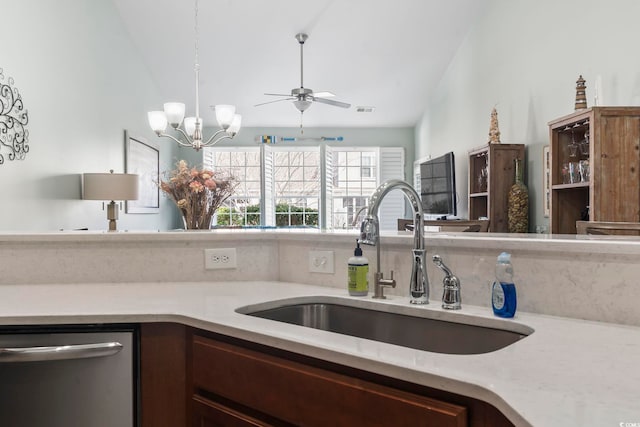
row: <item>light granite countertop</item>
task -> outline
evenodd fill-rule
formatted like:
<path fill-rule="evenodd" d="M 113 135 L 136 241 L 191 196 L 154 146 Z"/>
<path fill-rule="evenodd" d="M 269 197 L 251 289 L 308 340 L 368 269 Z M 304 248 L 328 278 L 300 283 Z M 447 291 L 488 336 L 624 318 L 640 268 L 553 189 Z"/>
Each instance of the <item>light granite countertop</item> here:
<path fill-rule="evenodd" d="M 180 323 L 284 349 L 341 364 L 483 400 L 495 406 L 517 426 L 623 426 L 640 425 L 640 368 L 640 328 L 518 312 L 514 320 L 497 319 L 485 307 L 465 306 L 455 314 L 441 309 L 435 299 L 428 306 L 412 307 L 406 298 L 394 297 L 382 302 L 348 296 L 345 290 L 280 282 L 252 281 L 248 282 L 184 283 L 159 283 L 0 285 L 0 325 L 110 323 L 167 321 Z M 283 299 L 306 300 L 311 297 L 325 301 L 341 298 L 359 305 L 369 305 L 406 312 L 417 310 L 436 318 L 466 319 L 462 322 L 489 326 L 503 323 L 512 329 L 524 325 L 536 331 L 526 338 L 498 351 L 477 355 L 451 355 L 428 352 L 252 317 L 236 312 L 238 308 Z"/>

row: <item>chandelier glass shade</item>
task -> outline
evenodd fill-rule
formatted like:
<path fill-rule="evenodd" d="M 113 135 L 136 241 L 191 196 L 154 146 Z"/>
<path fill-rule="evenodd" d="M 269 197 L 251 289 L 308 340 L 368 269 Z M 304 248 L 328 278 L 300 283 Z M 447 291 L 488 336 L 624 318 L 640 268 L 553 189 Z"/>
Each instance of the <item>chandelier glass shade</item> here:
<path fill-rule="evenodd" d="M 177 102 L 165 102 L 163 111 L 148 111 L 148 121 L 151 128 L 159 137 L 167 137 L 172 139 L 180 145 L 190 147 L 199 150 L 203 147 L 211 146 L 224 139 L 232 139 L 237 133 L 241 126 L 241 116 L 235 112 L 235 105 L 218 105 L 214 107 L 219 129 L 204 142 L 203 135 L 203 123 L 199 113 L 199 71 L 198 48 L 198 0 L 195 0 L 195 62 L 194 66 L 195 78 L 195 116 L 185 118 L 185 104 Z M 165 132 L 168 125 L 182 134 L 185 142 Z"/>

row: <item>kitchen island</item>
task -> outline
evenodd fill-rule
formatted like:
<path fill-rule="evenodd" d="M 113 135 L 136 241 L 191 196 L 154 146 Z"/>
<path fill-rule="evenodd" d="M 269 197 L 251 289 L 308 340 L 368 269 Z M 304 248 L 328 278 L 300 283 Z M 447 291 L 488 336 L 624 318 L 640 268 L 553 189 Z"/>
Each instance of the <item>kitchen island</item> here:
<path fill-rule="evenodd" d="M 519 312 L 514 320 L 504 320 L 528 326 L 535 331 L 529 336 L 496 352 L 473 355 L 454 355 L 434 353 L 252 317 L 236 312 L 239 307 L 278 300 L 314 297 L 359 300 L 348 296 L 346 290 L 277 281 L 222 281 L 218 282 L 57 284 L 0 285 L 0 321 L 1 325 L 128 323 L 171 323 L 180 324 L 393 378 L 481 400 L 495 407 L 517 426 L 615 426 L 640 422 L 640 405 L 636 396 L 640 380 L 637 365 L 640 355 L 640 328 L 636 327 Z M 486 307 L 465 305 L 455 316 L 465 317 L 476 323 L 496 319 Z M 408 298 L 393 295 L 388 301 L 372 303 L 391 309 L 409 307 Z M 436 316 L 442 311 L 435 295 L 431 304 L 417 309 L 431 311 Z"/>

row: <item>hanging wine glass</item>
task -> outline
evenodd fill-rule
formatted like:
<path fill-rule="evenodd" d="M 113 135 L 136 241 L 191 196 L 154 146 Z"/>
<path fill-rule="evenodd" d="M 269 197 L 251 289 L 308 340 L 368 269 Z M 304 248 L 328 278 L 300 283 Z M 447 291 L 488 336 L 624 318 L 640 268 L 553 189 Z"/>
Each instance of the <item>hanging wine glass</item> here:
<path fill-rule="evenodd" d="M 589 136 L 589 129 L 590 128 L 586 127 L 584 135 L 584 139 L 581 141 L 580 148 L 581 155 L 589 157 L 589 143 L 590 145 Z"/>
<path fill-rule="evenodd" d="M 568 146 L 569 150 L 569 157 L 576 157 L 578 150 L 578 145 L 575 140 L 575 133 L 573 130 L 571 133 L 571 142 Z"/>
<path fill-rule="evenodd" d="M 485 192 L 487 191 L 488 179 L 488 170 L 487 157 L 483 154 L 484 160 L 484 165 L 480 168 L 479 173 L 477 177 L 478 185 L 478 192 Z"/>

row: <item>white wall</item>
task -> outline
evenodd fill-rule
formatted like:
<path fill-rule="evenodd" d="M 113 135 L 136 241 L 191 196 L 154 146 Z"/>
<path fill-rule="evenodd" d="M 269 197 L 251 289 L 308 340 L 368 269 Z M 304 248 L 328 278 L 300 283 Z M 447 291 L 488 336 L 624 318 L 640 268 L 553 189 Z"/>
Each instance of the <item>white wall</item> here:
<path fill-rule="evenodd" d="M 0 231 L 48 231 L 86 227 L 96 230 L 107 228 L 106 212 L 102 210 L 101 202 L 81 200 L 80 175 L 85 172 L 124 172 L 124 130 L 147 139 L 156 138 L 146 124 L 146 112 L 160 107 L 163 101 L 154 82 L 131 41 L 116 9 L 110 1 L 80 0 L 24 0 L 18 1 L 0 0 L 3 19 L 0 36 L 3 41 L 0 57 L 0 68 L 4 69 L 5 80 L 12 76 L 29 113 L 29 152 L 24 161 L 6 161 L 0 168 Z M 305 129 L 305 136 L 345 136 L 341 145 L 404 146 L 407 157 L 407 179 L 411 179 L 415 137 L 412 128 L 381 129 Z M 140 230 L 171 229 L 177 226 L 177 210 L 165 197 L 161 197 L 161 214 L 149 215 L 120 213 L 119 229 Z M 189 148 L 181 149 L 167 139 L 157 140 L 161 148 L 161 172 L 172 168 L 176 160 L 183 158 L 200 164 L 200 154 Z M 300 129 L 248 129 L 242 129 L 233 144 L 252 145 L 256 135 L 267 134 L 298 136 Z"/>
<path fill-rule="evenodd" d="M 457 193 L 464 195 L 459 205 L 461 216 L 466 216 L 468 187 L 466 154 L 469 149 L 487 144 L 491 109 L 496 106 L 498 110 L 502 143 L 526 143 L 527 167 L 527 183 L 530 190 L 530 230 L 535 230 L 536 225 L 548 225 L 548 220 L 542 215 L 542 147 L 548 143 L 548 121 L 574 112 L 575 82 L 580 74 L 586 79 L 588 106 L 593 106 L 595 81 L 600 75 L 602 82 L 601 105 L 640 105 L 640 58 L 637 47 L 639 33 L 637 20 L 640 15 L 640 3 L 636 0 L 537 0 L 492 0 L 460 48 L 439 85 L 423 118 L 416 128 L 416 158 L 452 151 L 456 154 Z"/>
<path fill-rule="evenodd" d="M 29 113 L 29 152 L 23 161 L 6 161 L 0 167 L 0 231 L 48 231 L 83 227 L 107 229 L 106 211 L 102 211 L 101 202 L 80 200 L 80 173 L 89 172 L 124 172 L 124 129 L 144 138 L 156 138 L 146 124 L 146 112 L 160 105 L 162 101 L 148 71 L 140 60 L 112 3 L 104 0 L 23 0 L 17 1 L 1 0 L 0 51 L 0 68 L 4 69 L 5 83 L 12 76 Z M 120 213 L 119 228 L 139 230 L 173 228 L 174 214 L 163 198 L 161 214 L 145 215 Z M 161 146 L 161 170 L 166 169 L 175 157 L 173 145 L 165 144 Z"/>

